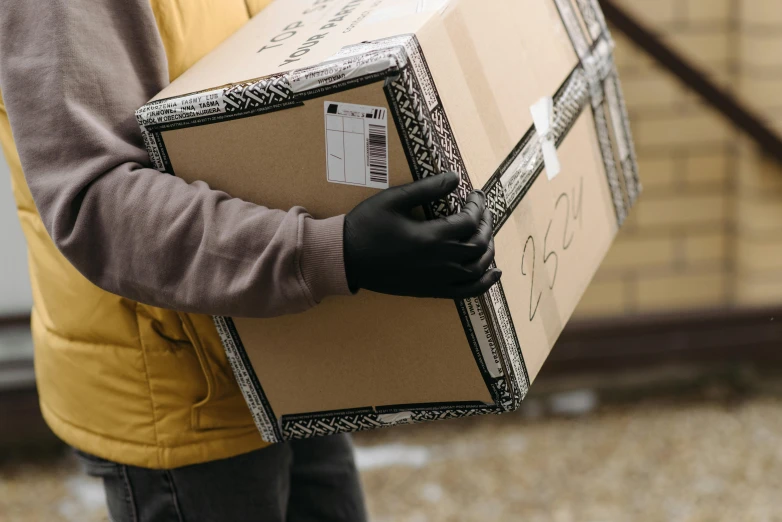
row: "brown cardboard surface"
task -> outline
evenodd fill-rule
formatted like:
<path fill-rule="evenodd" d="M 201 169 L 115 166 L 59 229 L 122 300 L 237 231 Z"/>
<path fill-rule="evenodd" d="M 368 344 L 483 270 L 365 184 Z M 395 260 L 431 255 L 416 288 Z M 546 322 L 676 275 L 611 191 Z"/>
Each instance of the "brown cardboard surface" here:
<path fill-rule="evenodd" d="M 235 319 L 235 324 L 264 389 L 277 415 L 360 407 L 429 402 L 492 401 L 464 333 L 453 301 L 406 299 L 363 292 L 354 298 L 330 298 L 314 309 L 300 315 L 264 320 Z M 163 132 L 165 144 L 177 175 L 188 181 L 202 181 L 233 196 L 272 208 L 287 209 L 300 204 L 316 217 L 323 218 L 344 213 L 379 190 L 327 182 L 325 166 L 324 100 L 389 108 L 380 82 L 306 101 L 303 106 L 254 117 Z M 390 185 L 395 186 L 413 181 L 393 119 L 389 123 L 389 145 Z"/>
<path fill-rule="evenodd" d="M 443 149 L 452 148 L 451 132 L 459 151 L 447 161 L 463 161 L 472 186 L 482 189 L 532 126 L 530 105 L 557 92 L 579 62 L 553 0 L 459 0 L 428 2 L 413 0 L 279 0 L 156 97 L 165 98 L 314 65 L 330 58 L 345 45 L 413 33 L 420 44 L 446 116 L 404 116 L 417 125 L 441 126 L 435 138 Z M 286 415 L 397 405 L 493 401 L 453 302 L 393 297 L 364 292 L 354 297 L 330 298 L 304 314 L 271 319 L 233 319 L 233 324 L 277 420 Z M 534 380 L 617 232 L 617 217 L 591 109 L 587 104 L 559 147 L 561 173 L 552 179 L 541 173 L 495 237 L 497 265 L 504 271 L 502 287 L 530 382 Z M 304 207 L 318 219 L 345 213 L 379 190 L 333 183 L 327 181 L 324 101 L 344 102 L 390 109 L 383 80 L 303 101 L 301 105 L 262 114 L 162 131 L 162 139 L 175 174 L 190 182 L 199 180 L 239 198 L 272 208 Z M 413 180 L 398 128 L 389 118 L 389 180 L 393 187 Z M 510 346 L 498 309 L 492 307 L 489 322 L 480 327 L 485 359 L 498 356 L 486 347 L 492 335 Z M 417 100 L 426 112 L 439 105 L 422 93 Z M 314 41 L 311 35 L 330 24 L 336 24 Z M 418 12 L 420 5 L 445 6 Z M 428 151 L 421 132 L 417 145 Z M 511 374 L 503 359 L 503 378 Z M 418 81 L 426 74 L 416 69 Z"/>
<path fill-rule="evenodd" d="M 432 402 L 482 401 L 488 403 L 492 401 L 460 324 L 453 301 L 402 298 L 363 292 L 353 298 L 332 298 L 303 314 L 267 320 L 234 320 L 259 379 L 277 416 L 290 414 L 363 407 Z"/>
<path fill-rule="evenodd" d="M 324 111 L 324 101 L 347 102 L 389 109 L 381 82 L 307 101 L 303 106 L 274 112 L 258 117 L 243 118 L 212 124 L 167 131 L 163 133 L 164 142 L 177 176 L 190 182 L 199 180 L 239 198 L 271 208 L 288 209 L 297 205 L 304 206 L 314 217 L 323 218 L 344 214 L 365 199 L 379 191 L 375 189 L 331 183 L 327 180 Z M 393 186 L 410 183 L 413 179 L 395 126 L 392 119 L 389 123 L 389 183 Z"/>
<path fill-rule="evenodd" d="M 560 86 L 578 61 L 567 35 L 562 28 L 554 3 L 550 1 L 529 1 L 499 2 L 479 0 L 466 0 L 456 3 L 455 7 L 432 19 L 417 35 L 421 44 L 472 180 L 476 186 L 483 186 L 532 124 L 530 106 L 544 96 L 551 96 Z"/>
<path fill-rule="evenodd" d="M 503 283 L 531 382 L 535 379 L 557 338 L 607 251 L 617 230 L 616 220 L 605 180 L 605 175 L 596 146 L 593 118 L 588 112 L 581 115 L 559 150 L 563 171 L 551 181 L 544 174 L 539 177 L 510 219 L 496 237 L 498 266 L 504 270 Z"/>

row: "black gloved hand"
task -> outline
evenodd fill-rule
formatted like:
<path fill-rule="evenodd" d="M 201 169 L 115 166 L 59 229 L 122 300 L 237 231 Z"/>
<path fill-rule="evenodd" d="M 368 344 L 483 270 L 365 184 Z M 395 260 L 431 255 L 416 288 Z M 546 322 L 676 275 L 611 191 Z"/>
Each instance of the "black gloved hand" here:
<path fill-rule="evenodd" d="M 460 180 L 456 173 L 445 173 L 406 185 L 388 189 L 364 201 L 346 216 L 344 230 L 345 265 L 350 287 L 355 292 L 361 288 L 380 293 L 405 296 L 460 299 L 482 295 L 501 278 L 500 269 L 488 270 L 494 259 L 492 216 L 486 207 L 485 195 L 480 192 L 471 193 L 461 213 L 435 220 L 421 221 L 412 216 L 413 209 L 444 197 L 457 188 Z"/>

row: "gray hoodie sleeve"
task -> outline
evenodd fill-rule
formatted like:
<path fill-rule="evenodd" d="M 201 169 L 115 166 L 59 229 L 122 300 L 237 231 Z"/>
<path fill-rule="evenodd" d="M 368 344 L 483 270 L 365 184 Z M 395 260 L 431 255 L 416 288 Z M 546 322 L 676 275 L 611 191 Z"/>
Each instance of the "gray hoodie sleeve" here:
<path fill-rule="evenodd" d="M 272 316 L 303 311 L 331 294 L 349 294 L 343 260 L 343 217 L 315 220 L 299 207 L 286 212 L 249 204 L 199 182 L 190 184 L 152 169 L 133 112 L 169 83 L 165 53 L 148 0 L 51 0 L 47 2 L 4 0 L 0 15 L 0 87 L 28 185 L 47 231 L 66 258 L 93 283 L 108 291 L 144 303 L 182 311 L 250 317 Z"/>

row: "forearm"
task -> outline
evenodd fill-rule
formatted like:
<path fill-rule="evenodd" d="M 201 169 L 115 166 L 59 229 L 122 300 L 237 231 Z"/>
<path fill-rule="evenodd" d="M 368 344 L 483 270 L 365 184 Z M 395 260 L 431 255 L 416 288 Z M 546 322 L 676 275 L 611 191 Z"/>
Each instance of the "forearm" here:
<path fill-rule="evenodd" d="M 344 267 L 342 259 L 342 218 L 315 221 L 300 207 L 287 212 L 268 209 L 230 197 L 199 182 L 189 185 L 177 178 L 144 168 L 132 168 L 127 162 L 102 176 L 84 193 L 77 212 L 62 208 L 56 212 L 51 232 L 59 248 L 86 277 L 105 290 L 142 302 L 176 310 L 236 316 L 271 316 L 307 310 L 328 294 L 344 293 Z M 62 200 L 71 201 L 79 198 L 78 193 Z"/>
<path fill-rule="evenodd" d="M 55 0 L 44 5 L 28 0 L 8 0 L 0 12 L 0 85 L 28 184 L 45 225 L 58 248 L 86 277 L 104 289 L 135 300 L 177 310 L 244 316 L 269 316 L 305 310 L 330 293 L 347 293 L 342 252 L 342 218 L 316 222 L 299 207 L 284 213 L 237 200 L 202 183 L 187 184 L 181 180 L 148 168 L 148 160 L 133 113 L 168 82 L 164 50 L 147 0 Z"/>

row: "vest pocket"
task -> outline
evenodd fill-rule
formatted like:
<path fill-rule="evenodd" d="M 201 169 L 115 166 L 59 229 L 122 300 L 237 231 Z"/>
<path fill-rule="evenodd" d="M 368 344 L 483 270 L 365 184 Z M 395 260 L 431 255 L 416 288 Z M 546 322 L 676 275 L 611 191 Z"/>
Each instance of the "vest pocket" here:
<path fill-rule="evenodd" d="M 191 407 L 191 422 L 193 429 L 204 430 L 255 426 L 226 357 L 218 334 L 211 317 L 202 315 L 179 313 L 183 329 L 194 349 L 206 381 L 206 396 Z"/>
<path fill-rule="evenodd" d="M 201 411 L 212 401 L 215 394 L 215 380 L 212 372 L 203 346 L 199 337 L 196 332 L 194 323 L 186 313 L 178 313 L 184 331 L 191 343 L 197 356 L 200 365 L 205 379 L 207 388 L 206 395 L 203 399 L 192 406 L 191 411 L 191 424 L 194 429 L 202 429 L 201 420 Z"/>

